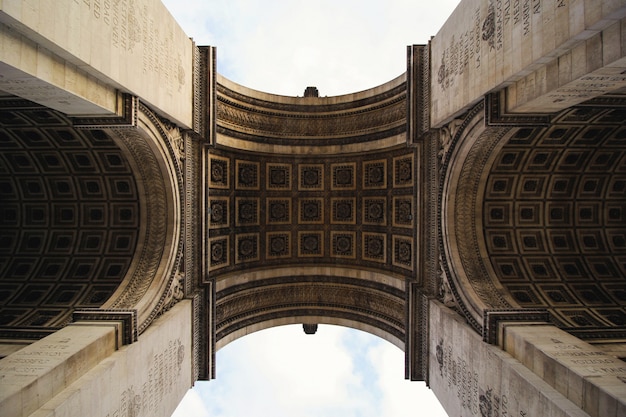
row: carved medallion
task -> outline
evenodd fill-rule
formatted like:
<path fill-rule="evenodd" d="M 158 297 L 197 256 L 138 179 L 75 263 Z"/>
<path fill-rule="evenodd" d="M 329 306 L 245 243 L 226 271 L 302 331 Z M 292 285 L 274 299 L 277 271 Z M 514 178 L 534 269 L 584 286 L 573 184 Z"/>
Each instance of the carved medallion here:
<path fill-rule="evenodd" d="M 245 262 L 254 261 L 259 259 L 259 234 L 248 234 L 246 235 L 240 235 L 236 236 L 236 263 L 240 263 Z"/>
<path fill-rule="evenodd" d="M 406 156 L 394 158 L 394 187 L 409 187 L 413 185 L 413 159 L 412 155 L 410 156 Z"/>
<path fill-rule="evenodd" d="M 378 160 L 374 161 L 364 162 L 363 167 L 364 165 L 363 187 L 366 189 L 382 189 L 386 188 L 387 184 L 386 177 L 387 179 L 386 168 L 386 160 Z"/>
<path fill-rule="evenodd" d="M 242 189 L 259 190 L 259 164 L 254 162 L 248 162 L 237 160 L 236 163 L 236 189 Z"/>
<path fill-rule="evenodd" d="M 355 246 L 355 242 L 356 236 L 354 232 L 331 232 L 331 238 L 332 256 L 336 257 L 349 258 L 355 258 L 356 253 Z"/>
<path fill-rule="evenodd" d="M 299 167 L 299 190 L 322 190 L 324 186 L 323 172 L 324 166 L 321 164 L 300 164 Z"/>
<path fill-rule="evenodd" d="M 323 232 L 298 232 L 298 236 L 299 248 L 298 247 L 299 256 L 304 257 L 319 257 L 323 256 L 324 251 L 323 246 Z"/>
<path fill-rule="evenodd" d="M 291 224 L 291 200 L 286 198 L 267 198 L 267 224 Z"/>
<path fill-rule="evenodd" d="M 356 200 L 353 198 L 332 198 L 331 201 L 332 211 L 331 222 L 338 224 L 355 224 L 355 210 Z"/>

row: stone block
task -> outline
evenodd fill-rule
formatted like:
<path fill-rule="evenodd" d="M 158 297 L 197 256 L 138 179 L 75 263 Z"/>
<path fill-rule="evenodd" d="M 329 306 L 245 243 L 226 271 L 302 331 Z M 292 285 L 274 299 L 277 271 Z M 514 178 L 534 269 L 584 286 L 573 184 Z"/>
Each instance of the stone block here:
<path fill-rule="evenodd" d="M 581 405 L 581 408 L 592 416 L 599 416 L 598 412 L 599 398 L 599 394 L 600 390 L 595 380 L 594 382 L 594 377 L 588 377 L 583 380 L 583 401 Z"/>
<path fill-rule="evenodd" d="M 621 41 L 621 26 L 620 22 L 616 22 L 602 32 L 602 57 L 603 65 L 608 65 L 619 59 L 623 56 L 621 53 L 622 46 Z"/>

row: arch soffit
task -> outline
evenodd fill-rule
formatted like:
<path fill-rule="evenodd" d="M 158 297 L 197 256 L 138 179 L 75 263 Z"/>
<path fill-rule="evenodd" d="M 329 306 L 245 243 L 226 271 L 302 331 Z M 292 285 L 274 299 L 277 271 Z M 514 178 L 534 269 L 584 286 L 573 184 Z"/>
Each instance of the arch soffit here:
<path fill-rule="evenodd" d="M 405 341 L 375 326 L 362 322 L 340 317 L 336 317 L 310 315 L 306 316 L 293 316 L 269 319 L 264 321 L 260 321 L 250 325 L 241 328 L 216 341 L 216 351 L 221 349 L 240 338 L 256 332 L 269 329 L 280 326 L 288 325 L 315 324 L 340 326 L 362 331 L 378 337 L 391 343 L 395 346 L 404 351 L 405 349 Z"/>
<path fill-rule="evenodd" d="M 441 203 L 442 251 L 446 274 L 463 313 L 478 331 L 482 328 L 485 310 L 530 309 L 549 310 L 554 323 L 583 336 L 585 326 L 623 331 L 624 315 L 619 311 L 624 304 L 623 282 L 625 274 L 623 260 L 626 244 L 623 209 L 625 181 L 622 173 L 625 165 L 623 139 L 626 135 L 622 107 L 599 100 L 574 107 L 552 116 L 550 124 L 513 127 L 485 125 L 481 104 L 470 112 L 455 136 L 449 153 L 444 159 L 444 176 Z"/>
<path fill-rule="evenodd" d="M 311 267 L 286 267 L 244 272 L 221 278 L 216 282 L 216 341 L 218 349 L 249 333 L 285 324 L 333 324 L 362 330 L 380 337 L 404 350 L 405 304 L 405 282 L 402 278 L 376 272 L 340 267 L 315 268 Z"/>
<path fill-rule="evenodd" d="M 371 151 L 388 148 L 406 143 L 406 108 L 407 102 L 406 73 L 395 79 L 374 88 L 351 94 L 328 97 L 290 97 L 266 93 L 241 86 L 218 74 L 216 89 L 216 144 L 235 149 L 246 149 L 250 151 L 298 155 L 307 154 L 332 154 Z"/>
<path fill-rule="evenodd" d="M 140 207 L 135 175 L 125 154 L 108 134 L 99 128 L 93 130 L 77 129 L 73 120 L 58 112 L 14 96 L 3 96 L 0 105 L 4 151 L 2 156 L 4 169 L 0 179 L 0 199 L 3 203 L 2 282 L 5 287 L 25 290 L 3 292 L 5 306 L 19 307 L 27 316 L 3 312 L 3 326 L 32 330 L 28 337 L 40 337 L 42 329 L 61 327 L 68 322 L 74 309 L 100 307 L 115 291 L 126 275 L 141 234 L 137 219 Z"/>
<path fill-rule="evenodd" d="M 135 310 L 137 331 L 140 335 L 156 317 L 171 306 L 171 287 L 176 286 L 180 277 L 176 274 L 180 266 L 182 246 L 182 209 L 180 205 L 182 189 L 181 149 L 177 141 L 181 140 L 178 130 L 165 124 L 146 106 L 139 104 L 137 111 L 137 129 L 106 129 L 107 133 L 116 141 L 127 157 L 135 175 L 140 201 L 140 239 L 129 271 L 115 293 L 106 302 L 101 309 L 114 311 L 125 310 Z"/>
<path fill-rule="evenodd" d="M 460 125 L 451 141 L 449 151 L 444 157 L 442 172 L 444 176 L 440 200 L 441 210 L 441 226 L 442 265 L 454 296 L 467 319 L 476 330 L 482 330 L 484 311 L 490 309 L 510 309 L 518 306 L 496 279 L 488 261 L 484 261 L 484 243 L 480 231 L 481 227 L 480 210 L 476 210 L 480 203 L 486 174 L 485 167 L 489 167 L 495 156 L 511 134 L 511 129 L 507 127 L 487 127 L 484 119 L 484 104 L 480 103 L 465 116 L 464 120 L 452 122 Z"/>

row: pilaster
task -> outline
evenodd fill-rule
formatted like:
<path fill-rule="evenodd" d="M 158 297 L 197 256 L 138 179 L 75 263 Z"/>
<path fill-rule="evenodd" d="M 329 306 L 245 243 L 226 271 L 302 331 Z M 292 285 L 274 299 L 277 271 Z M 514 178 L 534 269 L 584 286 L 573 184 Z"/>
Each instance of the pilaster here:
<path fill-rule="evenodd" d="M 517 325 L 509 323 L 503 327 L 503 348 L 551 386 L 592 417 L 614 417 L 626 415 L 626 363 L 552 325 Z"/>

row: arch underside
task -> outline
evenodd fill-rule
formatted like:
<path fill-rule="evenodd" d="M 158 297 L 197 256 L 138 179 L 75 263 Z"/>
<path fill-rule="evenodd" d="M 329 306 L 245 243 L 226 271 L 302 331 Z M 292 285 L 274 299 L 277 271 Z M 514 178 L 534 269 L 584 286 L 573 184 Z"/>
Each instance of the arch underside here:
<path fill-rule="evenodd" d="M 551 116 L 550 123 L 500 126 L 484 124 L 482 110 L 473 113 L 474 122 L 465 121 L 457 140 L 456 154 L 451 153 L 442 212 L 448 239 L 444 244 L 446 258 L 451 267 L 449 271 L 460 307 L 480 331 L 485 310 L 536 309 L 548 310 L 552 322 L 581 337 L 610 338 L 626 335 L 626 216 L 626 115 L 621 97 L 609 101 L 596 100 Z"/>
<path fill-rule="evenodd" d="M 0 299 L 2 324 L 8 330 L 12 328 L 27 329 L 34 333 L 64 326 L 70 320 L 73 308 L 98 308 L 116 291 L 131 267 L 135 250 L 145 231 L 141 230 L 140 199 L 137 181 L 127 157 L 110 135 L 102 130 L 80 130 L 74 128 L 71 121 L 59 113 L 15 97 L 3 97 L 0 119 L 2 140 L 1 197 L 2 244 L 0 250 Z"/>
<path fill-rule="evenodd" d="M 164 144 L 166 139 L 151 111 L 142 106 L 131 126 L 113 129 L 104 121 L 98 125 L 82 126 L 81 122 L 34 103 L 11 96 L 2 96 L 0 100 L 0 133 L 3 147 L 0 157 L 1 242 L 0 247 L 0 330 L 6 337 L 38 338 L 71 322 L 74 311 L 81 311 L 92 319 L 106 319 L 106 314 L 125 311 L 130 317 L 129 342 L 148 326 L 162 302 L 159 297 L 144 297 L 151 289 L 160 294 L 165 292 L 173 266 L 168 264 L 170 259 L 177 259 L 169 252 L 178 250 L 177 219 L 178 182 L 176 172 Z"/>
<path fill-rule="evenodd" d="M 249 332 L 286 323 L 316 323 L 339 324 L 367 331 L 404 348 L 406 312 L 405 280 L 416 280 L 418 209 L 415 197 L 419 182 L 419 148 L 406 146 L 406 82 L 403 76 L 380 87 L 351 95 L 334 97 L 282 97 L 251 90 L 219 77 L 216 89 L 216 141 L 206 152 L 206 179 L 209 191 L 206 201 L 208 232 L 206 256 L 209 280 L 216 286 L 215 337 L 218 348 Z"/>
<path fill-rule="evenodd" d="M 266 328 L 284 324 L 336 324 L 363 330 L 383 338 L 404 350 L 405 330 L 405 296 L 403 290 L 389 285 L 352 277 L 309 275 L 302 274 L 293 276 L 283 276 L 258 280 L 231 286 L 217 293 L 216 300 L 216 343 L 219 348 L 248 333 Z"/>

